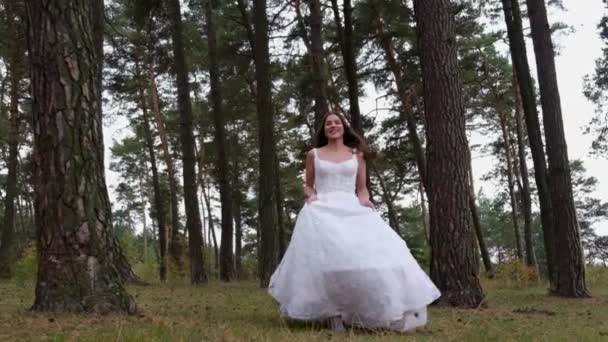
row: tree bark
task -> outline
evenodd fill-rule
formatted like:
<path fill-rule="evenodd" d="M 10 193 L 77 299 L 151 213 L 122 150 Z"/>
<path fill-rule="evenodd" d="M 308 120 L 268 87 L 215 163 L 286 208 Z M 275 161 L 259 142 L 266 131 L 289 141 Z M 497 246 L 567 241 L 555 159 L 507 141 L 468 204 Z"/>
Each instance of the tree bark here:
<path fill-rule="evenodd" d="M 508 118 L 506 113 L 502 112 L 498 112 L 501 129 L 504 152 L 505 153 L 507 177 L 510 202 L 512 210 L 511 214 L 514 232 L 514 236 L 517 256 L 520 261 L 524 259 L 522 243 L 518 219 L 517 203 L 515 195 L 515 184 L 513 166 L 511 142 L 510 141 L 510 126 L 508 122 L 510 118 Z"/>
<path fill-rule="evenodd" d="M 427 169 L 430 211 L 431 255 L 431 277 L 443 294 L 437 303 L 463 307 L 479 307 L 484 297 L 478 276 L 478 262 L 471 219 L 470 192 L 468 179 L 470 158 L 466 134 L 461 75 L 459 71 L 454 33 L 454 9 L 450 0 L 414 0 L 417 25 L 418 43 L 424 83 L 425 111 L 427 126 L 427 159 L 432 168 Z"/>
<path fill-rule="evenodd" d="M 352 7 L 351 0 L 344 0 L 343 6 L 344 18 L 344 28 L 341 24 L 340 13 L 337 0 L 331 0 L 336 26 L 336 31 L 343 58 L 345 72 L 348 88 L 348 92 L 350 108 L 350 118 L 351 124 L 354 130 L 361 135 L 363 135 L 363 127 L 359 104 L 359 87 L 357 79 L 357 69 L 356 58 L 353 45 L 353 40 Z"/>
<path fill-rule="evenodd" d="M 560 296 L 575 297 L 589 297 L 589 292 L 586 287 L 584 258 L 581 242 L 573 195 L 570 167 L 562 117 L 561 103 L 557 80 L 553 45 L 551 35 L 551 31 L 548 21 L 545 0 L 527 0 L 528 13 L 530 21 L 532 37 L 535 53 L 544 124 L 547 153 L 550 194 L 552 200 L 555 229 L 556 251 L 555 257 L 557 269 L 556 291 Z"/>
<path fill-rule="evenodd" d="M 311 47 L 313 90 L 315 101 L 314 109 L 315 113 L 315 128 L 320 127 L 322 118 L 329 110 L 327 99 L 327 88 L 324 61 L 324 55 L 322 35 L 322 16 L 320 0 L 309 0 L 310 14 L 310 21 L 311 31 L 310 35 Z"/>
<path fill-rule="evenodd" d="M 223 281 L 231 281 L 234 277 L 233 240 L 233 222 L 231 185 L 229 180 L 228 163 L 226 148 L 225 127 L 225 121 L 222 104 L 219 64 L 216 45 L 216 37 L 212 1 L 205 0 L 205 14 L 207 21 L 207 30 L 209 53 L 209 69 L 210 75 L 211 99 L 213 110 L 213 115 L 215 130 L 215 144 L 217 148 L 218 160 L 218 169 L 219 187 L 221 207 L 221 216 L 222 228 L 220 252 L 220 279 Z"/>
<path fill-rule="evenodd" d="M 547 269 L 551 288 L 555 290 L 556 284 L 554 222 L 552 201 L 547 178 L 547 169 L 544 148 L 541 136 L 541 132 L 532 79 L 528 62 L 522 23 L 521 13 L 518 0 L 502 0 L 509 41 L 512 62 L 517 76 L 525 116 L 526 124 L 535 172 L 535 177 L 539 198 L 544 241 L 547 263 Z"/>
<path fill-rule="evenodd" d="M 274 190 L 275 175 L 274 170 L 275 147 L 274 126 L 274 117 L 272 103 L 269 46 L 267 8 L 267 0 L 254 0 L 254 9 L 255 46 L 254 57 L 256 68 L 255 72 L 258 92 L 257 103 L 259 150 L 259 187 L 258 196 L 260 243 L 258 259 L 259 267 L 258 271 L 259 275 L 260 286 L 264 288 L 268 286 L 270 278 L 276 267 L 278 260 L 277 256 L 276 236 L 277 232 L 276 225 L 276 198 Z"/>
<path fill-rule="evenodd" d="M 190 262 L 191 283 L 196 284 L 206 283 L 207 279 L 207 273 L 204 266 L 204 257 L 202 251 L 202 238 L 201 234 L 202 228 L 198 203 L 195 160 L 195 142 L 193 133 L 192 112 L 192 107 L 190 99 L 190 89 L 188 77 L 188 69 L 185 56 L 182 33 L 182 20 L 179 0 L 171 0 L 169 4 L 171 31 L 173 45 L 174 61 L 173 65 L 177 81 L 178 108 L 180 115 L 180 135 L 183 165 L 184 198 L 186 213 L 186 226 L 188 233 L 188 242 Z"/>
<path fill-rule="evenodd" d="M 526 255 L 526 263 L 528 266 L 537 267 L 537 262 L 533 246 L 532 229 L 532 209 L 531 192 L 530 188 L 528 170 L 526 157 L 524 131 L 522 120 L 522 106 L 520 92 L 518 82 L 515 74 L 514 73 L 513 85 L 515 100 L 515 105 L 516 127 L 518 150 L 519 167 L 522 184 L 520 191 L 522 195 L 522 203 L 524 218 L 524 239 Z"/>
<path fill-rule="evenodd" d="M 8 173 L 6 180 L 6 194 L 4 200 L 4 219 L 2 223 L 0 234 L 0 278 L 10 279 L 13 274 L 13 263 L 15 259 L 14 236 L 15 234 L 15 203 L 18 193 L 18 152 L 19 143 L 18 139 L 19 123 L 19 84 L 21 80 L 23 71 L 20 61 L 23 56 L 19 40 L 19 34 L 16 27 L 16 13 L 13 2 L 10 1 L 6 3 L 6 14 L 9 38 L 9 55 L 10 61 L 8 65 L 10 77 L 10 93 L 8 139 L 9 150 L 7 163 Z"/>
<path fill-rule="evenodd" d="M 66 1 L 51 0 L 46 2 L 26 1 L 28 14 L 33 106 L 35 205 L 39 261 L 34 310 L 44 311 L 108 312 L 113 311 L 134 313 L 138 308 L 123 286 L 120 271 L 122 256 L 113 235 L 110 203 L 108 199 L 102 160 L 102 136 L 99 82 L 99 56 L 96 48 L 93 27 L 96 2 Z"/>

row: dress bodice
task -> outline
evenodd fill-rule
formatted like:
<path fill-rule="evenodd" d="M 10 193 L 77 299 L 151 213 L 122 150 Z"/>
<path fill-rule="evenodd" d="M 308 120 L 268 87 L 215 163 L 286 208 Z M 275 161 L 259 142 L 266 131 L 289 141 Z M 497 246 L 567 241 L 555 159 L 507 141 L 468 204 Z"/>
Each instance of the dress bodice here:
<path fill-rule="evenodd" d="M 315 188 L 318 193 L 341 192 L 354 193 L 356 189 L 356 178 L 358 166 L 357 158 L 355 153 L 353 153 L 353 157 L 347 160 L 339 162 L 337 162 L 319 159 L 317 149 L 314 149 Z"/>

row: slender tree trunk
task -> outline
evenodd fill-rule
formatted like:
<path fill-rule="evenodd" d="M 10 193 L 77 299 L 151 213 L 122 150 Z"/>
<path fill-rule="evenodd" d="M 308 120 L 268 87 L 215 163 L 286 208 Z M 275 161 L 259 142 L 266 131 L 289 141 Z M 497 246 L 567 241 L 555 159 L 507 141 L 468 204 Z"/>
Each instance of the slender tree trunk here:
<path fill-rule="evenodd" d="M 584 257 L 581 242 L 573 195 L 570 167 L 562 117 L 561 103 L 557 80 L 553 45 L 551 35 L 551 31 L 548 21 L 545 0 L 527 0 L 528 13 L 530 21 L 532 37 L 535 53 L 545 132 L 549 170 L 549 185 L 552 202 L 555 228 L 556 252 L 555 256 L 557 273 L 557 293 L 562 296 L 573 297 L 589 297 L 589 292 L 586 286 Z"/>
<path fill-rule="evenodd" d="M 455 306 L 468 307 L 477 307 L 483 301 L 483 293 L 478 276 L 478 262 L 471 219 L 470 189 L 468 179 L 468 167 L 470 160 L 466 132 L 461 78 L 458 65 L 455 40 L 450 38 L 454 33 L 454 9 L 450 0 L 414 0 L 417 25 L 418 40 L 424 87 L 425 109 L 427 125 L 427 149 L 428 163 L 434 167 L 427 169 L 430 211 L 431 255 L 431 277 L 442 293 L 439 303 Z"/>
<path fill-rule="evenodd" d="M 275 187 L 275 191 L 277 211 L 277 224 L 278 232 L 277 236 L 278 240 L 278 263 L 282 259 L 287 247 L 287 240 L 285 232 L 285 226 L 284 211 L 283 209 L 284 203 L 281 184 L 280 183 L 280 163 L 277 155 L 275 155 L 274 165 L 275 165 L 274 171 L 276 176 Z"/>
<path fill-rule="evenodd" d="M 401 114 L 405 119 L 407 126 L 409 137 L 413 147 L 420 176 L 426 188 L 427 178 L 427 171 L 424 148 L 417 132 L 417 123 L 413 111 L 412 104 L 413 88 L 407 87 L 403 80 L 403 69 L 395 55 L 395 50 L 390 36 L 386 34 L 383 23 L 376 5 L 374 5 L 373 10 L 375 29 L 379 37 L 381 45 L 384 51 L 386 62 L 393 75 L 401 104 Z"/>
<path fill-rule="evenodd" d="M 423 227 L 425 232 L 425 237 L 427 241 L 427 243 L 430 243 L 430 232 L 429 225 L 427 217 L 428 217 L 428 213 L 426 205 L 425 194 L 425 189 L 422 181 L 420 181 L 419 184 L 419 189 L 420 201 Z"/>
<path fill-rule="evenodd" d="M 39 258 L 37 287 L 33 309 L 39 311 L 136 312 L 136 305 L 123 286 L 120 270 L 121 254 L 113 235 L 110 203 L 107 194 L 102 156 L 100 93 L 97 89 L 100 63 L 93 27 L 96 2 L 62 1 L 27 1 L 31 67 L 34 137 L 35 203 Z"/>
<path fill-rule="evenodd" d="M 386 186 L 383 178 L 375 166 L 372 167 L 374 173 L 376 174 L 376 177 L 379 181 L 382 192 L 382 197 L 388 209 L 388 216 L 390 225 L 397 234 L 401 236 L 401 229 L 399 223 L 389 191 Z"/>
<path fill-rule="evenodd" d="M 380 16 L 377 8 L 373 7 L 375 17 L 374 24 L 380 40 L 380 44 L 385 52 L 385 59 L 395 79 L 401 104 L 401 112 L 405 118 L 410 139 L 413 146 L 414 152 L 419 173 L 424 189 L 429 190 L 427 173 L 428 171 L 424 148 L 417 132 L 417 123 L 414 115 L 412 99 L 413 95 L 413 87 L 408 88 L 403 81 L 402 67 L 395 56 L 395 50 L 391 38 L 385 32 L 382 18 Z M 494 273 L 490 262 L 489 261 L 489 254 L 486 248 L 483 239 L 482 231 L 479 219 L 473 219 L 473 222 L 480 249 L 486 270 L 490 274 Z M 471 193 L 469 201 L 472 218 L 478 217 L 475 201 L 474 193 Z"/>
<path fill-rule="evenodd" d="M 514 74 L 513 83 L 513 88 L 515 92 L 515 105 L 516 127 L 518 150 L 519 168 L 522 181 L 522 185 L 520 191 L 522 195 L 522 204 L 524 215 L 524 237 L 526 256 L 526 265 L 537 268 L 537 262 L 533 246 L 532 229 L 532 205 L 527 163 L 526 158 L 524 132 L 522 120 L 521 100 L 519 87 L 516 76 Z"/>
<path fill-rule="evenodd" d="M 140 195 L 142 206 L 141 210 L 142 220 L 143 230 L 142 228 L 143 242 L 143 247 L 144 251 L 143 255 L 145 264 L 147 261 L 147 234 L 148 226 L 147 228 L 146 198 L 144 181 L 144 177 L 139 179 L 140 185 Z"/>
<path fill-rule="evenodd" d="M 188 242 L 190 261 L 191 283 L 200 284 L 207 281 L 207 273 L 204 266 L 204 257 L 202 251 L 202 239 L 201 234 L 202 228 L 197 193 L 195 158 L 195 142 L 193 133 L 192 114 L 192 107 L 190 99 L 190 89 L 188 77 L 188 70 L 183 45 L 181 12 L 179 0 L 171 0 L 169 4 L 170 12 L 171 30 L 173 45 L 174 61 L 173 65 L 177 80 L 178 109 L 180 113 L 180 136 L 182 152 L 183 170 L 184 197 L 186 213 L 186 226 L 188 233 Z"/>
<path fill-rule="evenodd" d="M 309 0 L 310 12 L 310 21 L 311 31 L 310 33 L 311 47 L 313 89 L 315 100 L 314 111 L 315 109 L 315 129 L 320 126 L 322 117 L 329 111 L 329 108 L 327 100 L 327 86 L 326 82 L 327 78 L 325 74 L 323 42 L 322 37 L 322 14 L 320 0 Z"/>
<path fill-rule="evenodd" d="M 275 147 L 273 110 L 272 103 L 268 31 L 267 0 L 254 0 L 254 10 L 255 46 L 254 57 L 256 68 L 255 72 L 256 76 L 258 96 L 257 101 L 259 148 L 259 186 L 258 197 L 260 240 L 260 245 L 258 258 L 260 287 L 267 287 L 271 276 L 275 269 L 278 261 L 277 255 L 276 236 L 276 198 L 274 188 L 275 177 L 274 168 Z"/>
<path fill-rule="evenodd" d="M 22 66 L 20 61 L 23 56 L 20 46 L 16 24 L 15 4 L 9 0 L 6 7 L 6 16 L 8 25 L 10 60 L 9 64 L 10 84 L 10 94 L 8 138 L 9 152 L 7 164 L 8 168 L 8 174 L 6 180 L 6 195 L 4 199 L 4 219 L 2 223 L 0 234 L 0 278 L 11 278 L 13 273 L 13 264 L 15 257 L 14 239 L 15 231 L 15 200 L 18 194 L 18 152 L 19 143 L 18 139 L 19 123 L 19 84 L 22 77 Z"/>
<path fill-rule="evenodd" d="M 203 192 L 203 196 L 205 200 L 205 205 L 209 214 L 208 222 L 208 228 L 210 232 L 212 239 L 214 251 L 214 266 L 216 270 L 219 269 L 219 250 L 215 231 L 214 227 L 213 216 L 211 209 L 211 201 L 208 189 L 203 188 L 202 190 Z"/>
<path fill-rule="evenodd" d="M 353 127 L 356 132 L 362 135 L 363 131 L 362 120 L 359 105 L 359 87 L 357 79 L 357 68 L 356 59 L 353 44 L 352 9 L 351 0 L 344 0 L 344 28 L 342 25 L 338 3 L 338 0 L 331 0 L 336 26 L 336 31 L 343 58 L 345 72 L 348 88 L 348 92 L 350 107 L 350 120 Z"/>
<path fill-rule="evenodd" d="M 152 172 L 152 177 L 154 196 L 154 204 L 156 215 L 156 219 L 158 223 L 159 249 L 159 257 L 160 261 L 159 268 L 159 276 L 161 281 L 166 281 L 167 265 L 167 236 L 165 212 L 163 193 L 160 187 L 160 182 L 156 160 L 156 153 L 150 125 L 148 109 L 145 93 L 145 84 L 141 84 L 143 85 L 139 88 L 140 106 L 142 110 L 143 125 L 144 137 L 150 160 Z"/>
<path fill-rule="evenodd" d="M 508 185 L 510 200 L 512 211 L 511 213 L 513 226 L 516 249 L 518 259 L 523 261 L 524 257 L 521 237 L 518 220 L 517 203 L 515 195 L 515 184 L 513 166 L 513 162 L 511 153 L 512 151 L 510 139 L 510 134 L 507 114 L 503 112 L 499 112 L 499 118 L 501 129 L 505 156 Z"/>
<path fill-rule="evenodd" d="M 242 277 L 242 237 L 243 233 L 242 220 L 242 213 L 241 209 L 242 205 L 242 189 L 240 183 L 239 176 L 239 172 L 233 172 L 233 178 L 234 198 L 234 212 L 233 210 L 235 225 L 235 267 L 237 279 Z"/>
<path fill-rule="evenodd" d="M 215 236 L 213 217 L 211 209 L 211 202 L 208 195 L 207 186 L 210 185 L 206 183 L 205 150 L 205 145 L 201 134 L 200 139 L 201 149 L 197 152 L 198 156 L 197 160 L 198 166 L 198 183 L 201 189 L 203 205 L 206 209 L 208 214 L 207 217 L 207 230 L 209 246 L 213 248 L 214 253 L 213 268 L 217 273 L 219 270 L 219 248 Z M 213 233 L 213 246 L 211 237 Z"/>
<path fill-rule="evenodd" d="M 217 146 L 219 187 L 221 207 L 221 215 L 222 229 L 220 253 L 220 279 L 224 281 L 229 281 L 234 278 L 233 241 L 233 225 L 232 202 L 231 188 L 229 179 L 227 154 L 226 150 L 225 125 L 224 114 L 222 108 L 222 102 L 219 66 L 219 62 L 217 54 L 214 18 L 211 0 L 205 0 L 205 13 L 207 21 L 207 30 L 209 50 L 209 59 L 211 98 L 215 130 L 215 145 Z"/>
<path fill-rule="evenodd" d="M 161 148 L 163 151 L 163 158 L 167 167 L 169 184 L 170 200 L 171 228 L 167 235 L 170 236 L 169 245 L 169 251 L 173 263 L 180 269 L 182 268 L 182 246 L 179 233 L 181 224 L 179 218 L 179 207 L 176 170 L 170 150 L 169 145 L 168 134 L 166 130 L 163 117 L 160 108 L 160 100 L 157 89 L 156 82 L 152 65 L 149 64 L 148 77 L 152 103 L 152 110 L 161 141 Z"/>
<path fill-rule="evenodd" d="M 469 163 L 469 168 L 468 172 L 470 191 L 469 201 L 471 208 L 471 216 L 473 221 L 473 225 L 475 230 L 479 248 L 485 270 L 491 278 L 494 274 L 494 270 L 488 250 L 485 241 L 483 231 L 481 225 L 479 213 L 476 202 L 474 178 L 473 172 L 472 163 Z"/>
<path fill-rule="evenodd" d="M 530 146 L 534 165 L 535 175 L 539 198 L 545 250 L 547 263 L 547 268 L 552 291 L 556 288 L 556 269 L 553 207 L 547 179 L 547 169 L 535 96 L 533 83 L 528 63 L 520 9 L 518 0 L 502 0 L 510 47 L 512 60 L 517 77 L 522 100 Z"/>

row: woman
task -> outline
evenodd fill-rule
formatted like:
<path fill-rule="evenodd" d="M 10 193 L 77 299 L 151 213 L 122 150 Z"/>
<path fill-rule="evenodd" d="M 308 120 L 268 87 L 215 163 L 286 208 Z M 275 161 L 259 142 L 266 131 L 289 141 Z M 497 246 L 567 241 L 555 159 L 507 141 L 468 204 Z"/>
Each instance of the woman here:
<path fill-rule="evenodd" d="M 269 292 L 280 304 L 282 314 L 293 319 L 311 321 L 330 320 L 333 330 L 344 331 L 344 324 L 368 328 L 386 328 L 402 331 L 412 330 L 426 323 L 426 306 L 439 297 L 440 293 L 412 256 L 405 242 L 388 226 L 374 209 L 366 184 L 365 143 L 348 125 L 343 116 L 336 113 L 327 113 L 316 135 L 315 148 L 307 154 L 306 163 L 305 205 L 298 216 L 290 244 L 280 264 L 270 279 Z"/>

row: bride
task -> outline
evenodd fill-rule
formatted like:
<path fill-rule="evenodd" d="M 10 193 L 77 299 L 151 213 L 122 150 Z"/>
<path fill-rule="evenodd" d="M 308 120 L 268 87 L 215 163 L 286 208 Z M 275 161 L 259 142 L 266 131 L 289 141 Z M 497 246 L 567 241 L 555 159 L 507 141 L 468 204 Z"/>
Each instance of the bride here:
<path fill-rule="evenodd" d="M 364 155 L 367 150 L 365 143 L 349 126 L 341 114 L 327 113 L 316 135 L 315 148 L 309 152 L 306 159 L 305 186 L 306 203 L 298 216 L 290 244 L 280 264 L 270 279 L 269 292 L 279 303 L 282 314 L 292 319 L 310 321 L 330 321 L 332 328 L 337 331 L 344 331 L 344 324 L 368 328 L 386 328 L 401 331 L 408 331 L 424 325 L 427 319 L 426 306 L 438 298 L 440 292 L 413 258 L 406 244 L 385 222 L 375 210 L 366 187 L 366 167 Z"/>

